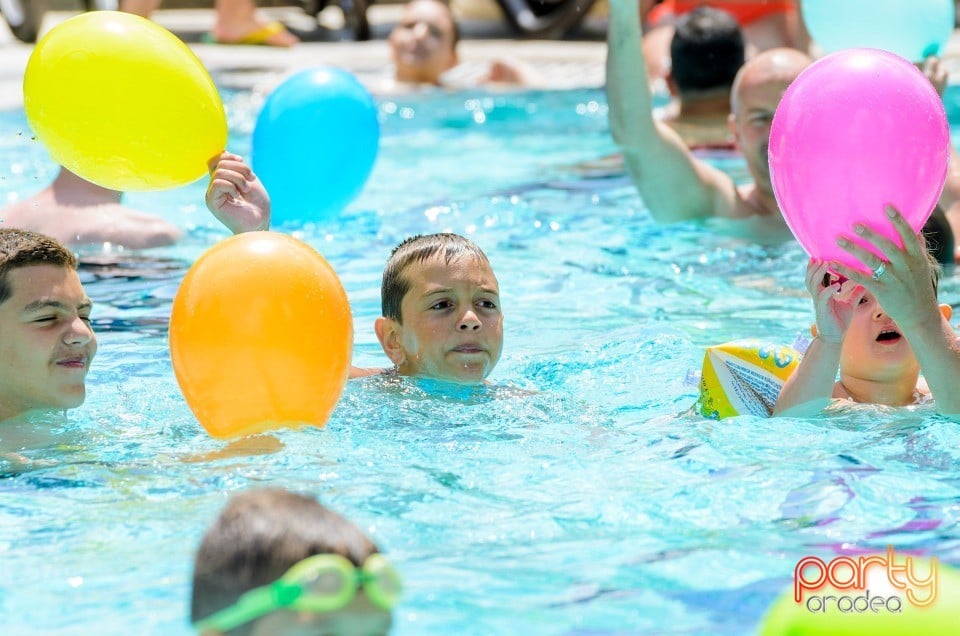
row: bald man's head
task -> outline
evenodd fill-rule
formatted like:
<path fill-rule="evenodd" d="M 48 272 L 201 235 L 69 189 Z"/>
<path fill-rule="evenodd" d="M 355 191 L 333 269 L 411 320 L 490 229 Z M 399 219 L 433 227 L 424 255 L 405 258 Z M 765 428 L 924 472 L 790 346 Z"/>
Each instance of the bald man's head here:
<path fill-rule="evenodd" d="M 808 66 L 812 63 L 812 59 L 807 55 L 796 49 L 788 48 L 777 48 L 762 52 L 749 60 L 743 65 L 735 78 L 731 94 L 731 111 L 736 116 L 742 104 L 742 97 L 743 93 L 757 86 L 773 86 L 784 89 Z"/>
<path fill-rule="evenodd" d="M 772 200 L 773 192 L 768 163 L 768 150 L 770 129 L 775 112 L 785 91 L 797 76 L 812 63 L 811 58 L 797 49 L 779 48 L 762 52 L 744 64 L 734 81 L 731 97 L 730 129 L 746 161 L 749 170 L 759 191 Z"/>

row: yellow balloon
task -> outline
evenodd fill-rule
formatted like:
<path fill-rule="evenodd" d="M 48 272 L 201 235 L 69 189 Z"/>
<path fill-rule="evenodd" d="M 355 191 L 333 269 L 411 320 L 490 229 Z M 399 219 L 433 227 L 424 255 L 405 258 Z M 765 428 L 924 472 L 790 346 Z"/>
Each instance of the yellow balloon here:
<path fill-rule="evenodd" d="M 313 248 L 290 236 L 275 232 L 251 232 L 228 238 L 209 249 L 189 269 L 175 297 L 170 322 L 170 351 L 175 374 L 189 406 L 212 437 L 225 438 L 246 435 L 280 427 L 322 426 L 330 416 L 345 385 L 349 373 L 353 342 L 352 318 L 346 294 L 333 268 Z"/>
<path fill-rule="evenodd" d="M 24 104 L 29 123 L 56 162 L 89 181 L 114 190 L 158 190 L 185 185 L 207 174 L 207 161 L 226 147 L 227 125 L 222 102 L 212 79 L 194 53 L 173 34 L 145 18 L 121 12 L 97 11 L 78 15 L 55 26 L 36 44 L 24 74 Z"/>

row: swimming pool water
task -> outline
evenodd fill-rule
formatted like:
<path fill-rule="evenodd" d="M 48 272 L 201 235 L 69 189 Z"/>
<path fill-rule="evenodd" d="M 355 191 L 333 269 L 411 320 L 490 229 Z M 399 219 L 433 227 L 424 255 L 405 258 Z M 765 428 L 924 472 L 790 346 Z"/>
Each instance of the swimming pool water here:
<path fill-rule="evenodd" d="M 504 356 L 491 378 L 499 388 L 445 392 L 428 382 L 375 378 L 351 382 L 326 428 L 282 432 L 262 442 L 263 454 L 215 458 L 225 444 L 210 439 L 189 412 L 174 380 L 167 349 L 166 324 L 178 281 L 203 250 L 226 236 L 202 207 L 203 183 L 164 193 L 129 194 L 126 203 L 191 228 L 186 241 L 173 248 L 91 258 L 82 271 L 101 345 L 89 379 L 89 399 L 65 421 L 51 421 L 49 441 L 25 452 L 35 465 L 22 473 L 0 462 L 0 632 L 12 634 L 187 634 L 192 557 L 202 534 L 232 492 L 270 484 L 312 494 L 362 527 L 401 570 L 407 591 L 395 614 L 395 634 L 745 634 L 754 632 L 766 607 L 788 585 L 797 559 L 890 544 L 960 565 L 960 433 L 955 423 L 936 415 L 930 407 L 848 409 L 831 418 L 706 420 L 689 412 L 697 392 L 684 378 L 699 369 L 705 346 L 748 335 L 790 345 L 813 318 L 802 280 L 806 257 L 798 246 L 775 235 L 760 244 L 744 236 L 744 226 L 718 222 L 654 225 L 636 193 L 623 179 L 582 179 L 568 165 L 612 152 L 602 91 L 506 93 L 433 94 L 381 100 L 382 142 L 377 165 L 364 193 L 338 220 L 290 229 L 324 254 L 342 277 L 353 307 L 358 366 L 387 365 L 371 328 L 378 313 L 380 272 L 391 247 L 411 233 L 450 230 L 467 234 L 486 250 L 500 281 L 505 318 Z M 53 178 L 55 168 L 27 131 L 22 112 L 0 112 L 0 201 L 27 195 Z M 247 153 L 260 95 L 233 92 L 225 94 L 231 125 L 230 150 Z M 957 306 L 959 285 L 951 271 L 943 282 L 941 298 Z M 740 160 L 715 160 L 739 179 L 747 175 Z"/>

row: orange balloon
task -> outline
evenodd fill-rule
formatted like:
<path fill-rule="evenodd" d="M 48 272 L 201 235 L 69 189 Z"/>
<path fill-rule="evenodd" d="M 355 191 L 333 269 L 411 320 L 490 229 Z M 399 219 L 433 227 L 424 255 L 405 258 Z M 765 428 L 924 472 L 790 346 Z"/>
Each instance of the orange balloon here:
<path fill-rule="evenodd" d="M 170 323 L 170 349 L 174 371 L 186 401 L 201 424 L 213 437 L 224 438 L 253 434 L 280 427 L 323 426 L 328 419 L 346 383 L 351 361 L 353 338 L 352 320 L 347 296 L 334 270 L 316 250 L 291 236 L 274 232 L 252 232 L 229 237 L 206 251 L 188 271 L 174 299 Z"/>

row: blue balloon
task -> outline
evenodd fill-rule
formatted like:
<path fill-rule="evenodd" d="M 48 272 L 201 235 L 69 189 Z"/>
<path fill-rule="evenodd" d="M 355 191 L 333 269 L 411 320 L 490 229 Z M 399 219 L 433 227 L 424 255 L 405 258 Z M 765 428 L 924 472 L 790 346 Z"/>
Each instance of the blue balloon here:
<path fill-rule="evenodd" d="M 295 222 L 317 221 L 335 216 L 360 194 L 373 168 L 379 146 L 379 127 L 376 104 L 370 94 L 352 74 L 338 68 L 314 68 L 301 71 L 289 77 L 268 96 L 256 122 L 252 144 L 252 167 L 270 193 L 272 204 L 272 222 L 277 225 Z"/>
<path fill-rule="evenodd" d="M 930 55 L 939 55 L 952 34 L 954 23 L 954 0 L 802 0 L 801 7 L 805 24 L 812 39 L 828 53 L 847 48 L 873 48 L 886 50 L 914 62 L 919 61 Z"/>

